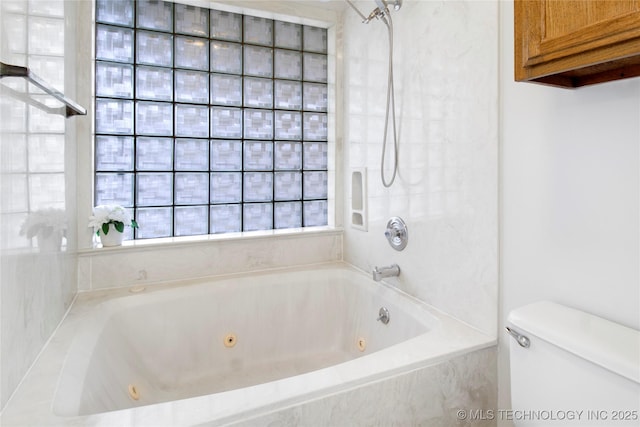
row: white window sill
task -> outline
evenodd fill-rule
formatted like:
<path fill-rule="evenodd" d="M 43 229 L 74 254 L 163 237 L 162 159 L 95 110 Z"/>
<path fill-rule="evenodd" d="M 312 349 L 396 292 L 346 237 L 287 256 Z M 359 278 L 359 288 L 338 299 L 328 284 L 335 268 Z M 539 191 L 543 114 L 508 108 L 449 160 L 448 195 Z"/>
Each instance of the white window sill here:
<path fill-rule="evenodd" d="M 77 255 L 84 256 L 88 256 L 107 252 L 112 253 L 136 250 L 171 248 L 183 246 L 189 246 L 214 243 L 215 242 L 238 241 L 247 241 L 263 239 L 295 237 L 303 236 L 342 235 L 343 228 L 328 226 L 322 226 L 320 227 L 309 227 L 288 229 L 245 232 L 189 236 L 150 239 L 128 240 L 124 241 L 122 246 L 108 247 L 103 247 L 99 244 L 93 248 L 79 250 Z"/>

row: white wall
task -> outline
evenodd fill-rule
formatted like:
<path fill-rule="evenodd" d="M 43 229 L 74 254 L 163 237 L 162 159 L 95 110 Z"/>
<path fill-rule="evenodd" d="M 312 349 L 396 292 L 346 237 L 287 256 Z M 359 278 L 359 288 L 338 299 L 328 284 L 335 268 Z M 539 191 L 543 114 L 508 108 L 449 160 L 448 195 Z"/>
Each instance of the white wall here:
<path fill-rule="evenodd" d="M 0 409 L 3 407 L 63 316 L 75 293 L 77 260 L 75 239 L 76 219 L 76 158 L 75 123 L 88 118 L 78 117 L 65 120 L 62 116 L 49 114 L 11 97 L 4 88 L 0 94 L 0 322 Z M 40 77 L 73 98 L 75 82 L 73 68 L 64 65 L 73 64 L 73 33 L 65 31 L 65 25 L 74 24 L 73 2 L 23 1 L 2 0 L 0 7 L 1 42 L 0 57 L 4 63 L 29 67 Z M 27 218 L 38 212 L 48 225 L 55 224 L 55 229 L 38 232 L 33 238 L 28 226 L 21 229 Z M 2 86 L 6 85 L 19 92 L 34 91 L 23 79 L 2 79 Z M 55 107 L 61 106 L 48 96 L 35 95 L 36 100 Z"/>
<path fill-rule="evenodd" d="M 386 28 L 380 20 L 364 25 L 355 13 L 347 7 L 344 19 L 344 110 L 345 260 L 367 271 L 374 267 L 398 263 L 402 272 L 396 283 L 399 288 L 492 335 L 496 334 L 497 311 L 498 185 L 498 85 L 497 74 L 498 52 L 498 6 L 496 2 L 430 1 L 406 0 L 401 10 L 392 14 L 394 29 L 394 67 L 400 151 L 398 178 L 390 189 L 384 189 L 380 177 L 380 161 L 385 108 L 388 45 Z M 368 232 L 351 228 L 349 208 L 351 204 L 351 170 L 365 166 L 368 171 Z M 401 216 L 409 227 L 409 243 L 404 251 L 398 252 L 390 247 L 384 235 L 387 220 L 393 216 Z M 367 15 L 376 5 L 371 1 L 358 1 L 357 6 Z"/>
<path fill-rule="evenodd" d="M 513 81 L 513 2 L 500 2 L 502 39 L 501 56 L 501 220 L 501 326 L 512 309 L 535 301 L 547 299 L 589 312 L 640 330 L 640 213 L 639 209 L 640 129 L 640 79 L 636 78 L 570 90 Z M 509 408 L 508 338 L 500 332 L 499 408 Z"/>

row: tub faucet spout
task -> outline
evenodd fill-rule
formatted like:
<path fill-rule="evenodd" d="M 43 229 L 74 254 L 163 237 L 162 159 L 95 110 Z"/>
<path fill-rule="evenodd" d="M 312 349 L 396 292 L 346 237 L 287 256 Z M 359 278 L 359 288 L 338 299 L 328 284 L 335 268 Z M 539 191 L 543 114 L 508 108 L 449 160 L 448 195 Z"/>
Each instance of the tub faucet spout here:
<path fill-rule="evenodd" d="M 372 275 L 374 281 L 379 281 L 384 278 L 391 277 L 398 277 L 400 274 L 400 267 L 396 264 L 384 267 L 374 267 Z"/>

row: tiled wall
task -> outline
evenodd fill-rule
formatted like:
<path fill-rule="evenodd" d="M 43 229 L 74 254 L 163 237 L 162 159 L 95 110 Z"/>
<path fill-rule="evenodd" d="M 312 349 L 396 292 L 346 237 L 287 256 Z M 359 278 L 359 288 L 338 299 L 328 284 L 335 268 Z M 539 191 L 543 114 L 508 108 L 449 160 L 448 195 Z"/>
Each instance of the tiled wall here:
<path fill-rule="evenodd" d="M 498 271 L 497 267 L 498 231 L 497 200 L 498 95 L 497 87 L 498 19 L 496 2 L 470 1 L 439 2 L 406 0 L 400 11 L 393 12 L 395 97 L 399 142 L 399 174 L 393 186 L 387 190 L 381 183 L 380 170 L 386 94 L 388 46 L 387 31 L 383 23 L 375 20 L 365 25 L 353 11 L 348 8 L 344 21 L 344 110 L 345 259 L 364 270 L 397 262 L 401 269 L 400 279 L 394 281 L 401 289 L 490 334 L 496 334 Z M 350 227 L 351 171 L 364 167 L 368 170 L 368 232 Z M 384 235 L 387 220 L 393 216 L 401 216 L 408 225 L 409 241 L 405 250 L 399 253 L 390 247 Z M 356 3 L 366 16 L 375 6 L 372 1 L 361 1 Z M 386 169 L 387 181 L 392 170 Z M 394 143 L 389 137 L 388 148 Z"/>
<path fill-rule="evenodd" d="M 0 95 L 0 183 L 0 260 L 1 264 L 0 293 L 1 308 L 0 357 L 0 408 L 4 406 L 13 391 L 62 317 L 75 293 L 76 275 L 76 254 L 75 143 L 72 139 L 73 121 L 81 118 L 65 120 L 62 116 L 49 114 L 18 99 L 10 92 L 28 93 L 37 101 L 56 108 L 61 105 L 22 79 L 4 78 Z M 1 3 L 1 37 L 0 58 L 5 63 L 29 67 L 36 74 L 59 90 L 68 93 L 73 89 L 65 65 L 66 44 L 72 42 L 65 31 L 65 17 L 69 12 L 67 2 L 8 0 Z"/>

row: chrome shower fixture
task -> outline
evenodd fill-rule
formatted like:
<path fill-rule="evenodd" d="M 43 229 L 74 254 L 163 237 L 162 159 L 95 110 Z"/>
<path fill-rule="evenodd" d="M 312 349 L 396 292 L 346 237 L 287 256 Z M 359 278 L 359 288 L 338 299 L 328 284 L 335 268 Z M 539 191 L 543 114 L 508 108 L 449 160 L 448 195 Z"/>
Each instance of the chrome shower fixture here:
<path fill-rule="evenodd" d="M 387 89 L 385 118 L 382 147 L 380 176 L 384 187 L 389 188 L 394 182 L 398 172 L 398 135 L 396 127 L 395 98 L 393 71 L 393 24 L 391 15 L 388 6 L 392 6 L 394 10 L 398 11 L 402 5 L 402 0 L 374 0 L 377 6 L 366 18 L 350 0 L 345 0 L 349 5 L 362 19 L 362 23 L 368 23 L 375 18 L 381 20 L 388 29 L 389 52 Z M 390 113 L 392 118 L 393 152 L 393 170 L 391 178 L 387 181 L 385 174 L 385 162 L 387 147 L 387 137 L 389 126 L 389 119 Z"/>
<path fill-rule="evenodd" d="M 377 5 L 381 8 L 383 9 L 387 9 L 389 5 L 393 5 L 393 9 L 396 11 L 400 10 L 400 9 L 402 5 L 402 0 L 395 0 L 391 1 L 385 0 L 375 0 Z"/>
<path fill-rule="evenodd" d="M 401 8 L 402 4 L 402 0 L 375 0 L 377 7 L 367 16 L 360 12 L 360 10 L 353 4 L 351 0 L 345 0 L 357 13 L 362 19 L 362 23 L 368 23 L 375 18 L 385 20 L 385 15 L 389 14 L 389 6 L 392 6 L 395 11 L 397 11 Z"/>

